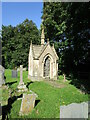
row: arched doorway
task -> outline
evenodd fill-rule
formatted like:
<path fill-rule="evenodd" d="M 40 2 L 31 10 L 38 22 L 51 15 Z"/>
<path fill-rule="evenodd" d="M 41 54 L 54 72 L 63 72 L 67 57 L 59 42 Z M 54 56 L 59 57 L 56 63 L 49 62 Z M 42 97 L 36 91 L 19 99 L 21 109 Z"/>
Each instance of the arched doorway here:
<path fill-rule="evenodd" d="M 44 72 L 43 70 L 44 74 L 45 79 L 46 78 L 50 78 L 50 58 L 51 57 L 47 56 L 44 62 Z"/>

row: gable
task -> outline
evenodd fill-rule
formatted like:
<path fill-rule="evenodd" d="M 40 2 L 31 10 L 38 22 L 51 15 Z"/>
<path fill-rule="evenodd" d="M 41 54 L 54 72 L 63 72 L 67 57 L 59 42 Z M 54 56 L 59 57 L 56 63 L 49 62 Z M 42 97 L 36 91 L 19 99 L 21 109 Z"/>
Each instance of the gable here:
<path fill-rule="evenodd" d="M 53 58 L 58 59 L 58 57 L 55 51 L 55 49 L 54 49 L 48 44 L 47 43 L 40 55 L 39 58 L 42 56 L 44 57 L 47 53 L 48 54 L 52 55 Z"/>
<path fill-rule="evenodd" d="M 35 59 L 39 59 L 38 58 L 40 55 L 42 51 L 44 46 L 38 45 L 32 45 L 33 56 Z"/>

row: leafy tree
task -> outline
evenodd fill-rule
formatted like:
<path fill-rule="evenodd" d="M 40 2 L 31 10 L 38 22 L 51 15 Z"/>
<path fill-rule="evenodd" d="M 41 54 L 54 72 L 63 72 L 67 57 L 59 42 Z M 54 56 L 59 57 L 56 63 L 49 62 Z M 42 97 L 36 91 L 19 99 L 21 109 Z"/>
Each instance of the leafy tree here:
<path fill-rule="evenodd" d="M 79 78 L 78 72 L 83 72 L 84 75 L 84 72 L 88 72 L 87 77 L 88 75 L 88 80 L 85 76 L 85 79 L 84 84 L 85 82 L 89 85 L 90 74 L 90 70 L 88 69 L 90 66 L 90 27 L 90 16 L 89 18 L 90 11 L 90 7 L 88 3 L 66 3 L 61 2 L 57 3 L 49 2 L 48 3 L 44 3 L 43 11 L 43 15 L 42 18 L 44 19 L 43 22 L 45 30 L 45 34 L 48 39 L 49 37 L 51 42 L 53 41 L 55 45 L 56 50 L 59 57 L 59 74 L 63 72 L 67 74 L 65 75 L 68 75 L 73 74 L 71 75 L 75 77 L 74 78 L 78 76 Z M 75 81 L 75 84 L 81 82 L 83 81 Z"/>
<path fill-rule="evenodd" d="M 12 25 L 8 26 L 2 26 L 2 50 L 3 58 L 3 62 L 2 62 L 4 67 L 7 68 L 12 68 L 17 67 L 21 64 L 23 64 L 25 68 L 26 67 L 28 66 L 28 59 L 29 49 L 31 41 L 32 41 L 33 44 L 40 44 L 40 35 L 39 31 L 36 26 L 31 19 L 30 22 L 27 18 L 23 23 L 20 24 L 15 27 L 11 26 Z"/>
<path fill-rule="evenodd" d="M 90 23 L 89 25 L 90 18 L 88 18 L 90 11 L 90 7 L 88 3 L 62 3 L 64 2 L 56 3 L 51 2 L 47 3 L 44 3 L 43 11 L 43 15 L 42 18 L 44 19 L 43 23 L 45 27 L 45 33 L 47 38 L 50 38 L 51 41 L 55 42 L 55 47 L 59 57 L 59 69 L 62 69 L 63 72 L 67 72 L 65 71 L 71 72 L 73 69 L 74 71 L 83 60 L 84 62 L 86 58 L 87 60 L 89 56 L 89 47 L 90 39 L 89 41 L 90 33 Z"/>

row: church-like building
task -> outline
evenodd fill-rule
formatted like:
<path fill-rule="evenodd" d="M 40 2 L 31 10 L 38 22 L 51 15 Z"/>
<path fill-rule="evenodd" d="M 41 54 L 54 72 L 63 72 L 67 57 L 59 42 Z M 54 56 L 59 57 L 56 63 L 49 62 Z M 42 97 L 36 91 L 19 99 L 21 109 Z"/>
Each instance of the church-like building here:
<path fill-rule="evenodd" d="M 38 81 L 51 79 L 52 80 L 57 80 L 58 72 L 58 61 L 57 63 L 58 58 L 57 54 L 55 50 L 54 45 L 52 46 L 50 46 L 49 41 L 48 39 L 46 44 L 45 42 L 44 29 L 42 29 L 41 40 L 41 45 L 36 45 L 32 44 L 32 43 L 31 41 L 29 53 L 28 64 L 28 78 L 32 80 L 33 81 Z"/>

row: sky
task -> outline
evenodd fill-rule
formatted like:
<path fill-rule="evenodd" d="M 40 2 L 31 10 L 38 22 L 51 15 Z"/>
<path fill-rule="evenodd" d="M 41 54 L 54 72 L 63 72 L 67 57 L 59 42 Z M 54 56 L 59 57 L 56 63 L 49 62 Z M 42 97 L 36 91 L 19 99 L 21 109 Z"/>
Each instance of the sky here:
<path fill-rule="evenodd" d="M 42 14 L 43 4 L 42 2 L 2 2 L 2 24 L 6 26 L 10 25 L 15 26 L 23 22 L 26 18 L 33 21 L 36 25 L 38 29 L 40 29 L 40 25 L 42 20 L 41 19 Z"/>

